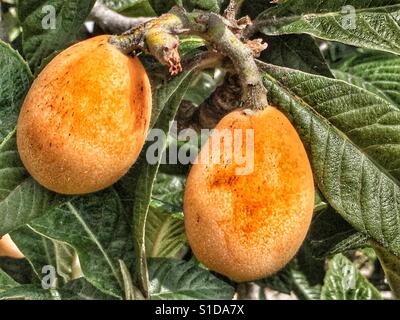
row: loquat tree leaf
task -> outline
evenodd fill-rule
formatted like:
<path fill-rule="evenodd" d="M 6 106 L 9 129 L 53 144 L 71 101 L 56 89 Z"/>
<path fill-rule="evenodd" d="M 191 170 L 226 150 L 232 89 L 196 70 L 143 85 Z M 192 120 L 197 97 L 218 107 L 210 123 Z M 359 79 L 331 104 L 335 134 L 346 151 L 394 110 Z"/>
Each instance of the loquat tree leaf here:
<path fill-rule="evenodd" d="M 183 219 L 183 196 L 185 180 L 183 177 L 175 176 L 166 174 L 158 173 L 153 189 L 152 198 L 149 209 L 149 213 L 146 228 L 146 251 L 148 257 L 163 257 L 178 258 L 182 254 L 185 247 L 186 241 Z"/>
<path fill-rule="evenodd" d="M 161 173 L 159 173 L 156 178 L 153 191 L 152 198 L 154 207 L 163 207 L 164 210 L 174 214 L 177 211 L 183 211 L 183 199 L 184 191 L 186 180 L 184 177 Z"/>
<path fill-rule="evenodd" d="M 131 275 L 130 271 L 126 265 L 122 260 L 119 260 L 121 273 L 123 278 L 124 290 L 124 296 L 125 300 L 143 300 L 143 296 L 140 291 L 134 284 Z"/>
<path fill-rule="evenodd" d="M 62 278 L 64 283 L 67 283 L 71 281 L 79 278 L 83 276 L 78 255 L 76 251 L 69 245 L 63 242 L 53 240 L 54 252 L 57 270 L 57 274 Z"/>
<path fill-rule="evenodd" d="M 381 56 L 366 54 L 362 54 L 343 61 L 334 71 L 335 77 L 365 89 L 378 95 L 400 109 L 400 58 L 391 55 Z"/>
<path fill-rule="evenodd" d="M 378 290 L 363 276 L 361 274 L 354 264 L 344 256 L 341 254 L 337 254 L 329 263 L 329 265 L 321 292 L 321 299 L 326 300 L 381 300 L 382 298 Z"/>
<path fill-rule="evenodd" d="M 269 91 L 270 100 L 282 110 L 289 117 L 299 133 L 308 152 L 318 186 L 327 201 L 338 213 L 358 231 L 372 238 L 396 255 L 400 256 L 400 235 L 398 231 L 400 227 L 400 188 L 396 179 L 400 176 L 397 162 L 399 147 L 400 114 L 398 109 L 383 99 L 362 89 L 345 82 L 270 65 L 262 64 L 261 68 L 265 71 L 264 82 Z"/>
<path fill-rule="evenodd" d="M 309 73 L 322 75 L 328 77 L 333 77 L 332 73 L 320 50 L 315 41 L 311 36 L 304 34 L 286 35 L 265 37 L 265 40 L 268 45 L 267 49 L 261 53 L 260 60 L 267 63 L 299 70 Z"/>
<path fill-rule="evenodd" d="M 78 33 L 94 4 L 96 0 L 24 0 L 18 2 L 18 16 L 21 22 L 23 31 L 23 50 L 26 58 L 32 70 L 36 71 L 44 59 L 55 52 L 64 49 L 77 40 Z"/>
<path fill-rule="evenodd" d="M 191 11 L 195 9 L 199 9 L 207 11 L 210 11 L 218 13 L 222 10 L 224 6 L 225 0 L 177 0 L 177 5 L 180 2 L 189 10 Z"/>
<path fill-rule="evenodd" d="M 101 2 L 111 9 L 120 13 L 127 16 L 137 17 L 142 16 L 149 16 L 149 17 L 157 15 L 152 6 L 149 0 L 101 0 Z"/>
<path fill-rule="evenodd" d="M 1 142 L 14 130 L 19 113 L 20 108 L 33 78 L 28 66 L 19 53 L 4 42 L 0 41 L 0 121 L 0 140 Z"/>
<path fill-rule="evenodd" d="M 390 286 L 394 296 L 396 299 L 400 299 L 400 258 L 392 254 L 387 250 L 381 246 L 375 243 L 372 243 L 372 247 L 373 247 L 375 251 L 383 269 L 387 280 Z"/>
<path fill-rule="evenodd" d="M 293 290 L 300 299 L 307 300 L 318 300 L 320 299 L 321 289 L 322 285 L 316 284 L 312 285 L 307 278 L 304 273 L 299 270 L 295 269 L 291 269 L 291 274 L 293 285 Z"/>
<path fill-rule="evenodd" d="M 306 242 L 312 254 L 315 258 L 322 259 L 340 253 L 360 248 L 368 245 L 369 236 L 365 234 L 357 231 L 336 212 L 331 208 L 327 208 L 315 216 L 310 227 L 306 240 Z"/>
<path fill-rule="evenodd" d="M 0 257 L 0 269 L 7 274 L 19 284 L 33 283 L 36 284 L 38 283 L 38 278 L 32 267 L 26 259 L 15 259 L 7 257 Z"/>
<path fill-rule="evenodd" d="M 116 300 L 115 296 L 108 295 L 99 290 L 84 278 L 78 278 L 67 283 L 61 288 L 62 298 L 70 300 Z M 65 292 L 67 294 L 62 294 Z"/>
<path fill-rule="evenodd" d="M 37 184 L 28 174 L 20 161 L 16 146 L 16 138 L 15 129 L 19 111 L 32 80 L 32 75 L 28 67 L 19 54 L 8 45 L 0 41 L 0 152 L 0 222 L 0 236 L 1 236 L 27 223 L 32 219 L 45 213 L 48 208 L 59 203 L 61 199 Z"/>
<path fill-rule="evenodd" d="M 15 287 L 20 285 L 16 282 L 16 281 L 5 272 L 4 271 L 0 269 L 0 293 Z"/>
<path fill-rule="evenodd" d="M 248 16 L 252 19 L 256 19 L 255 18 L 266 10 L 274 6 L 276 1 L 253 0 L 245 0 L 242 5 L 240 13 L 240 16 Z"/>
<path fill-rule="evenodd" d="M 179 300 L 183 299 L 187 300 L 198 299 L 223 299 L 227 300 L 232 298 L 234 294 L 234 288 L 216 277 L 206 270 L 198 266 L 193 263 L 175 259 L 153 258 L 149 260 L 149 272 L 150 282 L 149 287 L 151 300 Z"/>
<path fill-rule="evenodd" d="M 177 218 L 172 214 L 154 206 L 150 206 L 146 226 L 146 252 L 148 257 L 168 257 L 173 258 L 177 256 L 185 246 L 186 241 L 184 225 L 183 221 Z"/>
<path fill-rule="evenodd" d="M 155 141 L 148 141 L 145 145 L 138 160 L 135 165 L 119 183 L 117 187 L 129 210 L 132 209 L 136 265 L 136 274 L 141 288 L 145 296 L 148 294 L 148 273 L 147 268 L 145 240 L 147 218 L 151 199 L 154 182 L 157 174 L 162 154 L 166 146 L 166 139 L 160 139 L 163 141 L 157 141 L 160 152 L 150 153 L 154 161 L 149 162 L 147 153 L 149 148 L 154 145 Z M 186 91 L 192 80 L 193 75 L 192 70 L 188 70 L 167 83 L 164 74 L 164 80 L 153 81 L 153 111 L 151 123 L 151 127 L 159 129 L 159 133 L 164 133 L 166 137 L 170 129 L 170 123 L 174 118 L 178 107 Z"/>
<path fill-rule="evenodd" d="M 118 298 L 122 297 L 123 291 L 122 277 L 120 272 L 119 259 L 126 261 L 128 265 L 132 265 L 133 250 L 132 245 L 132 235 L 122 203 L 116 191 L 111 188 L 104 191 L 90 195 L 78 197 L 55 209 L 30 223 L 31 228 L 36 232 L 52 240 L 65 243 L 72 247 L 79 257 L 80 268 L 84 277 L 94 286 L 104 293 Z"/>
<path fill-rule="evenodd" d="M 52 241 L 40 235 L 35 232 L 28 226 L 23 227 L 19 228 L 11 233 L 11 237 L 23 254 L 32 267 L 33 270 L 39 282 L 40 282 L 44 275 L 42 272 L 43 267 L 48 266 L 52 266 L 55 270 L 56 266 L 56 262 L 54 246 Z"/>
<path fill-rule="evenodd" d="M 294 0 L 289 0 L 278 4 L 277 6 L 268 9 L 258 16 L 257 23 L 262 26 L 260 30 L 267 35 L 296 34 L 304 33 L 312 35 L 322 39 L 340 42 L 355 46 L 385 51 L 400 54 L 400 36 L 398 31 L 400 22 L 400 6 L 396 0 L 365 1 L 361 0 L 336 0 L 332 1 L 320 0 L 311 2 L 304 0 L 300 1 Z"/>
<path fill-rule="evenodd" d="M 25 257 L 32 267 L 39 281 L 45 276 L 43 268 L 47 266 L 54 268 L 57 272 L 57 281 L 61 284 L 72 280 L 82 276 L 79 263 L 79 259 L 74 249 L 65 243 L 51 240 L 37 233 L 28 225 L 19 228 L 11 233 L 11 237 L 18 247 L 23 253 Z"/>
<path fill-rule="evenodd" d="M 70 282 L 60 289 L 44 289 L 40 286 L 32 284 L 25 284 L 12 287 L 2 292 L 0 291 L 0 300 L 115 300 L 115 297 L 107 295 L 98 290 L 83 278 L 78 279 Z"/>
<path fill-rule="evenodd" d="M 9 289 L 0 293 L 0 300 L 61 300 L 62 296 L 58 290 L 52 289 L 45 290 L 41 287 L 37 285 L 31 284 L 23 284 L 25 285 L 20 285 Z"/>
<path fill-rule="evenodd" d="M 199 9 L 207 11 L 219 12 L 222 10 L 223 6 L 225 0 L 149 0 L 152 6 L 158 15 L 168 12 L 173 6 L 177 5 L 184 6 L 189 12 L 195 9 Z"/>
<path fill-rule="evenodd" d="M 287 265 L 281 270 L 269 277 L 255 282 L 263 288 L 267 287 L 271 289 L 282 293 L 287 294 L 295 293 L 298 298 L 302 300 L 320 300 L 321 288 L 322 286 L 319 284 L 311 284 L 305 273 L 300 269 L 297 263 L 296 259 L 295 259 Z"/>

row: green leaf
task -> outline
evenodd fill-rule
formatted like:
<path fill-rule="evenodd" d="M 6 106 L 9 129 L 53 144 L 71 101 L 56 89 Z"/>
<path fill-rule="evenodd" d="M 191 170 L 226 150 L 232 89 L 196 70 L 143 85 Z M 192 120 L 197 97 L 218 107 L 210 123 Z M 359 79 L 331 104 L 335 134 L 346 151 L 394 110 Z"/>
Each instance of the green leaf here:
<path fill-rule="evenodd" d="M 207 43 L 204 39 L 198 36 L 194 35 L 181 35 L 180 38 L 179 52 L 182 57 L 194 50 L 203 47 L 205 47 Z"/>
<path fill-rule="evenodd" d="M 376 0 L 372 1 L 358 0 L 316 0 L 311 2 L 307 0 L 279 0 L 278 4 L 259 14 L 260 18 L 266 15 L 270 15 L 274 14 L 279 17 L 282 16 L 299 15 L 307 13 L 328 13 L 332 12 L 339 11 L 345 6 L 352 6 L 356 9 L 381 8 L 398 4 L 398 0 Z"/>
<path fill-rule="evenodd" d="M 0 139 L 0 219 L 0 236 L 1 236 L 19 227 L 24 225 L 34 218 L 44 214 L 49 207 L 58 203 L 62 199 L 49 192 L 35 182 L 29 176 L 22 164 L 17 153 L 15 128 L 20 108 L 24 98 L 29 88 L 32 78 L 30 70 L 18 53 L 2 42 L 0 42 Z"/>
<path fill-rule="evenodd" d="M 0 300 L 61 300 L 60 292 L 54 289 L 45 290 L 37 285 L 26 284 L 28 285 L 21 285 L 10 289 L 0 293 Z"/>
<path fill-rule="evenodd" d="M 80 264 L 79 258 L 76 252 L 72 247 L 65 243 L 53 240 L 55 258 L 56 262 L 57 270 L 58 275 L 64 280 L 64 283 L 77 279 L 83 276 Z"/>
<path fill-rule="evenodd" d="M 171 79 L 166 76 L 164 72 L 161 74 L 152 74 L 152 87 L 153 93 L 152 102 L 153 104 L 151 122 L 150 127 L 153 127 L 162 129 L 157 121 L 161 122 L 160 118 L 162 118 L 161 114 L 164 109 L 168 110 L 167 106 L 173 102 L 180 104 L 181 96 L 184 96 L 188 88 L 192 81 L 192 70 L 187 70 L 187 71 Z M 183 87 L 185 92 L 181 92 Z M 176 98 L 177 95 L 179 99 Z"/>
<path fill-rule="evenodd" d="M 0 269 L 5 272 L 13 279 L 20 284 L 33 283 L 39 282 L 37 276 L 31 266 L 26 259 L 15 259 L 7 257 L 0 257 Z"/>
<path fill-rule="evenodd" d="M 65 48 L 73 43 L 77 39 L 78 33 L 83 23 L 93 7 L 95 0 L 24 0 L 18 2 L 18 15 L 22 25 L 23 31 L 23 50 L 26 57 L 32 70 L 36 70 L 41 64 L 43 60 L 54 52 Z M 54 26 L 50 21 L 55 17 Z"/>
<path fill-rule="evenodd" d="M 144 298 L 140 291 L 133 283 L 131 275 L 129 270 L 125 263 L 121 260 L 119 260 L 121 272 L 123 279 L 124 289 L 125 295 L 124 293 L 125 300 L 143 300 Z"/>
<path fill-rule="evenodd" d="M 239 16 L 248 16 L 252 19 L 255 19 L 261 13 L 275 5 L 272 1 L 258 0 L 245 0 L 241 8 L 241 10 Z"/>
<path fill-rule="evenodd" d="M 82 278 L 70 282 L 61 289 L 44 289 L 39 286 L 31 284 L 19 285 L 2 292 L 0 291 L 0 300 L 112 300 L 116 298 L 114 297 L 106 295 L 98 290 L 85 280 Z"/>
<path fill-rule="evenodd" d="M 317 189 L 315 193 L 314 213 L 315 214 L 324 210 L 328 208 L 328 205 L 325 199 L 323 199 L 323 197 L 320 191 Z"/>
<path fill-rule="evenodd" d="M 53 241 L 37 233 L 28 225 L 15 230 L 11 234 L 12 238 L 22 252 L 34 271 L 34 272 L 40 282 L 44 275 L 42 271 L 44 266 L 52 266 L 57 270 L 58 280 L 58 284 L 62 279 L 64 283 L 82 276 L 79 263 L 79 259 L 74 249 L 65 243 L 63 242 Z"/>
<path fill-rule="evenodd" d="M 183 221 L 176 218 L 170 213 L 166 212 L 159 208 L 150 207 L 147 220 L 146 229 L 146 252 L 148 257 L 164 257 L 177 258 L 182 249 L 184 248 L 186 241 L 184 225 Z"/>
<path fill-rule="evenodd" d="M 313 284 L 311 283 L 303 269 L 301 269 L 298 263 L 296 258 L 281 270 L 275 274 L 267 278 L 261 280 L 256 283 L 263 287 L 267 287 L 279 292 L 287 294 L 295 293 L 298 298 L 304 300 L 320 300 L 321 286 L 320 284 Z"/>
<path fill-rule="evenodd" d="M 45 266 L 51 266 L 56 267 L 56 260 L 55 256 L 54 247 L 52 241 L 36 233 L 28 226 L 24 226 L 15 231 L 11 232 L 11 237 L 31 265 L 39 281 L 43 278 L 42 268 Z"/>
<path fill-rule="evenodd" d="M 184 191 L 186 180 L 184 177 L 171 175 L 167 174 L 159 173 L 156 178 L 154 185 L 152 196 L 153 203 L 152 204 L 156 207 L 162 207 L 166 211 L 173 213 L 177 211 L 183 211 L 183 199 Z"/>
<path fill-rule="evenodd" d="M 337 213 L 332 208 L 328 208 L 320 213 L 313 219 L 306 241 L 314 257 L 321 259 L 350 250 L 358 249 L 367 245 L 368 243 L 369 237 L 362 233 L 358 232 Z"/>
<path fill-rule="evenodd" d="M 86 280 L 85 278 L 78 278 L 80 279 L 73 280 L 69 282 L 60 289 L 61 293 L 64 293 L 62 297 L 63 299 L 74 300 L 117 300 L 114 296 L 107 295 L 100 291 Z"/>
<path fill-rule="evenodd" d="M 149 285 L 151 299 L 158 300 L 177 299 L 175 300 L 186 299 L 232 299 L 234 292 L 234 288 L 216 277 L 206 270 L 197 266 L 193 263 L 179 260 L 158 258 L 154 259 L 149 259 L 149 275 L 151 280 Z"/>
<path fill-rule="evenodd" d="M 189 10 L 191 11 L 195 9 L 199 9 L 207 11 L 212 11 L 218 13 L 221 11 L 225 0 L 182 0 L 183 5 Z"/>
<path fill-rule="evenodd" d="M 335 77 L 365 89 L 380 96 L 395 106 L 400 109 L 400 77 L 399 73 L 400 67 L 400 59 L 392 56 L 376 56 L 375 54 L 371 60 L 371 54 L 365 54 L 357 57 L 358 59 L 351 58 L 344 61 L 341 67 L 334 71 Z M 362 59 L 364 55 L 367 59 Z"/>
<path fill-rule="evenodd" d="M 156 13 L 156 15 L 160 15 L 166 13 L 174 6 L 178 4 L 182 4 L 182 0 L 149 0 L 150 3 L 152 7 Z"/>
<path fill-rule="evenodd" d="M 123 292 L 122 279 L 119 269 L 118 259 L 125 260 L 128 264 L 132 264 L 130 257 L 133 253 L 130 228 L 119 196 L 112 188 L 102 192 L 76 198 L 62 206 L 55 209 L 46 215 L 31 222 L 31 227 L 40 234 L 53 240 L 64 242 L 74 248 L 78 254 L 82 273 L 91 284 L 105 293 L 117 297 L 121 297 Z"/>
<path fill-rule="evenodd" d="M 148 3 L 150 1 L 146 0 L 100 0 L 101 4 L 102 3 L 111 9 L 119 12 L 144 3 Z"/>
<path fill-rule="evenodd" d="M 317 284 L 314 285 L 310 284 L 310 283 L 305 274 L 299 270 L 295 269 L 292 269 L 291 272 L 292 274 L 293 290 L 300 299 L 307 300 L 318 300 L 320 299 L 321 289 L 321 285 Z"/>
<path fill-rule="evenodd" d="M 390 52 L 400 54 L 400 35 L 398 31 L 400 22 L 400 6 L 396 0 L 385 0 L 374 2 L 367 2 L 359 0 L 347 1 L 332 1 L 329 5 L 327 0 L 319 0 L 317 3 L 313 2 L 290 0 L 283 3 L 262 13 L 257 19 L 262 26 L 261 31 L 267 35 L 271 35 L 307 33 L 320 38 L 333 41 L 337 41 L 356 46 Z M 349 9 L 354 7 L 354 12 Z"/>
<path fill-rule="evenodd" d="M 184 6 L 187 10 L 192 11 L 195 9 L 199 9 L 203 10 L 216 12 L 220 12 L 223 4 L 225 0 L 149 0 L 152 6 L 158 15 L 168 12 L 173 6 L 178 5 Z"/>
<path fill-rule="evenodd" d="M 16 123 L 21 105 L 30 86 L 32 79 L 32 75 L 27 65 L 17 51 L 13 50 L 9 45 L 1 41 L 0 42 L 0 121 L 0 141 L 2 142 L 15 128 Z"/>
<path fill-rule="evenodd" d="M 260 59 L 264 62 L 290 68 L 295 69 L 309 73 L 322 75 L 324 76 L 333 78 L 332 72 L 331 72 L 314 39 L 308 35 L 303 34 L 301 35 L 287 35 L 267 37 L 265 40 L 268 44 L 268 48 L 262 52 Z"/>
<path fill-rule="evenodd" d="M 159 152 L 156 164 L 150 164 L 146 157 L 148 148 L 155 143 L 149 140 L 145 145 L 139 158 L 135 165 L 119 183 L 119 189 L 124 198 L 128 207 L 133 213 L 133 223 L 136 263 L 136 274 L 145 297 L 148 291 L 148 277 L 146 257 L 145 239 L 146 225 L 149 207 L 155 178 L 158 170 L 162 152 Z M 152 126 L 160 130 L 167 135 L 170 129 L 170 123 L 174 118 L 178 107 L 192 79 L 192 70 L 188 70 L 172 80 L 166 83 L 166 78 L 158 82 L 153 81 L 153 105 Z M 161 139 L 164 141 L 158 141 L 163 151 L 166 146 L 166 139 Z"/>
<path fill-rule="evenodd" d="M 101 2 L 111 9 L 120 13 L 127 16 L 136 17 L 142 16 L 149 17 L 158 16 L 154 10 L 151 5 L 149 0 L 101 0 Z"/>
<path fill-rule="evenodd" d="M 358 270 L 346 257 L 341 254 L 337 254 L 329 263 L 329 267 L 324 282 L 321 294 L 321 299 L 328 300 L 381 300 L 382 298 L 379 292 Z"/>
<path fill-rule="evenodd" d="M 376 243 L 372 243 L 372 247 L 373 247 L 377 255 L 383 269 L 385 273 L 386 278 L 388 281 L 394 295 L 396 299 L 400 299 L 400 258 L 394 255 L 389 252 L 384 248 Z"/>
<path fill-rule="evenodd" d="M 5 272 L 4 271 L 0 269 L 0 293 L 4 291 L 8 290 L 17 286 L 19 286 L 19 284 Z"/>
<path fill-rule="evenodd" d="M 0 158 L 9 160 L 0 162 L 0 169 L 5 175 L 9 175 L 9 178 L 2 181 L 2 198 L 0 201 L 0 219 L 2 223 L 0 226 L 0 235 L 6 234 L 24 225 L 34 219 L 44 214 L 62 201 L 62 197 L 50 192 L 42 187 L 31 178 L 27 176 L 25 170 L 19 160 L 15 144 L 15 136 L 5 139 L 0 147 Z"/>
<path fill-rule="evenodd" d="M 291 268 L 292 264 L 289 264 L 281 270 L 271 276 L 257 281 L 256 284 L 264 288 L 266 287 L 284 294 L 289 294 L 292 292 L 293 286 L 293 281 L 292 277 Z"/>
<path fill-rule="evenodd" d="M 269 90 L 271 100 L 282 109 L 291 120 L 301 136 L 308 152 L 319 188 L 332 207 L 356 229 L 371 237 L 395 254 L 400 256 L 400 235 L 398 231 L 400 224 L 400 186 L 389 173 L 398 178 L 399 174 L 396 162 L 398 157 L 394 156 L 399 149 L 400 114 L 397 109 L 379 97 L 359 88 L 340 81 L 269 65 L 261 65 L 266 73 L 264 78 L 266 86 Z"/>

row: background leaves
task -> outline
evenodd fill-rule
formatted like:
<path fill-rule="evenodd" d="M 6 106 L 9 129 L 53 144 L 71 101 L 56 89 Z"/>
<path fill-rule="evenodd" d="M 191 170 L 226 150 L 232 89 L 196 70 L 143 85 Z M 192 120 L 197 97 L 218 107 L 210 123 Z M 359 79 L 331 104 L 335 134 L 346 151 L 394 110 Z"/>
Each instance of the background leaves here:
<path fill-rule="evenodd" d="M 32 80 L 32 76 L 28 66 L 18 52 L 14 50 L 7 44 L 1 41 L 0 42 L 0 74 L 2 75 L 0 78 L 0 114 L 1 118 L 0 127 L 0 141 L 2 141 L 14 130 L 17 117 L 19 113 L 19 108 L 22 103 L 26 93 L 30 86 Z"/>
<path fill-rule="evenodd" d="M 384 55 L 378 56 L 370 52 L 360 54 L 356 54 L 344 60 L 334 71 L 336 78 L 343 80 L 358 86 L 376 94 L 398 108 L 400 108 L 400 78 L 399 74 L 400 62 L 400 58 L 392 55 Z"/>
<path fill-rule="evenodd" d="M 187 262 L 173 259 L 149 259 L 150 291 L 151 299 L 232 299 L 234 292 L 233 287 L 220 280 L 206 270 L 197 266 L 191 262 Z"/>
<path fill-rule="evenodd" d="M 321 294 L 321 298 L 327 300 L 381 300 L 382 298 L 378 290 L 373 286 L 369 282 L 366 278 L 362 276 L 355 266 L 345 257 L 342 254 L 337 255 L 330 261 L 328 270 L 325 279 Z"/>
<path fill-rule="evenodd" d="M 332 73 L 327 63 L 321 53 L 320 50 L 315 41 L 311 36 L 303 34 L 301 35 L 288 35 L 267 37 L 265 40 L 268 44 L 268 48 L 264 51 L 263 51 L 260 59 L 264 62 L 299 70 L 309 73 L 322 75 L 328 77 L 333 77 Z"/>
<path fill-rule="evenodd" d="M 386 51 L 396 53 L 400 53 L 400 36 L 398 32 L 400 20 L 399 12 L 400 8 L 397 1 L 391 0 L 377 1 L 369 2 L 357 0 L 351 1 L 330 1 L 320 0 L 312 3 L 305 1 L 296 1 L 290 0 L 283 2 L 272 8 L 268 9 L 257 18 L 258 22 L 263 26 L 261 29 L 264 34 L 274 35 L 296 33 L 307 33 L 326 40 L 337 41 L 356 46 Z"/>
<path fill-rule="evenodd" d="M 398 57 L 400 44 L 398 28 L 400 7 L 397 0 L 364 1 L 360 0 L 288 0 L 271 3 L 264 0 L 246 0 L 240 15 L 248 14 L 263 26 L 263 36 L 270 46 L 260 57 L 265 83 L 270 92 L 270 100 L 281 108 L 293 122 L 307 147 L 322 196 L 316 203 L 315 217 L 306 240 L 296 258 L 281 272 L 257 283 L 262 287 L 296 295 L 299 299 L 381 299 L 380 294 L 347 257 L 354 258 L 361 248 L 372 244 L 394 292 L 398 291 L 398 261 L 400 249 L 398 199 L 400 173 L 399 150 L 399 101 Z M 185 241 L 182 202 L 185 177 L 177 176 L 158 173 L 161 151 L 151 165 L 145 160 L 151 141 L 146 146 L 137 164 L 115 187 L 97 194 L 80 197 L 62 197 L 42 189 L 25 171 L 16 152 L 15 127 L 19 109 L 32 80 L 31 68 L 36 74 L 59 51 L 89 34 L 83 24 L 95 1 L 25 0 L 19 2 L 18 12 L 24 37 L 15 38 L 20 32 L 17 18 L 12 19 L 13 46 L 22 52 L 29 65 L 8 44 L 0 43 L 0 235 L 9 232 L 26 256 L 25 260 L 0 259 L 0 297 L 4 299 L 141 299 L 136 286 L 142 287 L 151 299 L 232 299 L 235 290 L 224 278 L 218 277 L 197 262 Z M 189 67 L 186 73 L 174 78 L 166 78 L 166 70 L 151 59 L 142 55 L 142 60 L 152 78 L 154 108 L 151 126 L 167 133 L 182 99 L 189 100 L 197 107 L 221 84 L 212 72 L 198 72 Z M 184 5 L 188 10 L 201 9 L 222 12 L 228 1 L 216 0 L 102 0 L 111 8 L 127 16 L 153 16 L 167 12 L 174 4 Z M 53 265 L 57 272 L 56 289 L 44 290 L 40 285 L 43 265 Z M 41 11 L 44 5 L 53 5 L 56 10 L 56 29 L 43 29 L 41 23 L 47 12 Z M 193 36 L 182 40 L 181 53 L 185 56 L 204 46 L 204 42 Z M 349 17 L 342 7 L 349 5 L 355 8 L 355 30 L 351 30 Z M 344 270 L 351 270 L 352 288 L 343 284 L 348 277 Z M 160 143 L 162 150 L 174 140 L 170 138 Z M 8 19 L 11 14 L 12 1 L 7 3 Z M 163 172 L 173 172 L 168 165 L 162 165 Z M 382 51 L 361 50 L 345 44 Z M 336 43 L 318 40 L 314 37 L 342 42 Z M 325 261 L 329 261 L 328 271 L 325 275 Z M 375 282 L 381 291 L 386 286 Z"/>
<path fill-rule="evenodd" d="M 0 127 L 0 209 L 0 236 L 5 234 L 28 222 L 33 218 L 38 216 L 44 213 L 48 207 L 58 202 L 55 195 L 50 193 L 33 181 L 26 172 L 19 158 L 16 147 L 16 140 L 15 127 L 20 108 L 32 80 L 32 75 L 27 65 L 18 53 L 5 43 L 0 42 L 0 81 L 0 114 L 1 118 Z"/>
<path fill-rule="evenodd" d="M 145 240 L 147 218 L 154 181 L 158 170 L 162 154 L 166 146 L 166 138 L 159 142 L 161 152 L 158 152 L 155 164 L 150 164 L 146 157 L 147 151 L 153 143 L 150 141 L 145 145 L 139 158 L 135 165 L 122 180 L 120 184 L 126 202 L 133 213 L 133 224 L 136 260 L 136 269 L 140 284 L 146 295 L 148 291 L 148 273 L 147 268 Z M 191 77 L 192 71 L 190 70 L 177 77 L 166 85 L 163 90 L 156 90 L 153 99 L 154 105 L 152 119 L 152 124 L 162 132 L 167 135 L 171 126 L 170 122 L 174 119 L 178 107 L 191 81 Z M 158 87 L 153 83 L 153 89 Z"/>
<path fill-rule="evenodd" d="M 26 58 L 32 70 L 36 71 L 42 64 L 43 59 L 49 56 L 55 52 L 63 49 L 70 45 L 76 40 L 82 24 L 85 20 L 94 4 L 95 0 L 42 0 L 40 1 L 30 0 L 19 1 L 18 13 L 23 29 L 23 50 Z M 55 26 L 50 25 L 48 19 L 52 13 L 55 13 Z"/>
<path fill-rule="evenodd" d="M 82 272 L 86 279 L 104 293 L 118 297 L 123 297 L 122 277 L 119 270 L 119 259 L 125 260 L 128 265 L 133 265 L 133 251 L 131 239 L 132 235 L 119 195 L 112 189 L 91 195 L 79 197 L 53 210 L 46 215 L 31 222 L 31 227 L 40 234 L 50 239 L 67 243 L 77 251 Z"/>
<path fill-rule="evenodd" d="M 390 139 L 395 149 L 399 117 L 397 109 L 378 97 L 343 82 L 268 65 L 263 65 L 263 69 L 269 74 L 265 78 L 266 85 L 270 91 L 271 98 L 292 120 L 308 150 L 314 173 L 321 191 L 330 204 L 357 230 L 369 235 L 396 255 L 400 254 L 398 199 L 400 189 L 395 180 L 381 167 L 385 167 L 395 176 L 397 172 L 394 164 L 397 158 L 392 158 L 380 148 L 386 143 L 378 139 Z M 374 148 L 379 148 L 379 153 L 373 152 Z M 371 112 L 364 113 L 367 109 Z"/>

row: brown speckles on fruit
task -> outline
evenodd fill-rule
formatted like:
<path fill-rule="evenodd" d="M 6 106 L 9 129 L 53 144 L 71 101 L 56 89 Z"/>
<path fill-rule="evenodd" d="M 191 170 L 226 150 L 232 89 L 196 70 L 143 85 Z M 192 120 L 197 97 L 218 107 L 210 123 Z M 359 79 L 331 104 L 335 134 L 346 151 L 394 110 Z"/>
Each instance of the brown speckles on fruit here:
<path fill-rule="evenodd" d="M 226 164 L 194 164 L 188 178 L 184 201 L 185 223 L 188 239 L 194 253 L 199 260 L 211 269 L 227 276 L 236 281 L 250 281 L 267 276 L 279 270 L 295 255 L 306 235 L 312 216 L 314 201 L 314 188 L 312 172 L 304 147 L 294 128 L 285 116 L 274 107 L 268 107 L 263 111 L 250 113 L 239 111 L 233 112 L 221 120 L 216 129 L 225 129 L 229 128 L 254 129 L 254 171 L 247 175 L 237 175 L 237 164 L 233 162 Z M 212 145 L 214 139 L 220 139 L 214 133 L 203 148 Z"/>
<path fill-rule="evenodd" d="M 40 183 L 49 189 L 63 194 L 80 194 L 94 192 L 110 186 L 122 176 L 136 160 L 143 146 L 148 129 L 151 110 L 151 92 L 149 80 L 145 70 L 138 58 L 126 56 L 108 42 L 108 36 L 101 36 L 84 41 L 65 50 L 50 62 L 34 82 L 26 98 L 19 117 L 17 129 L 17 142 L 22 161 L 33 177 Z"/>

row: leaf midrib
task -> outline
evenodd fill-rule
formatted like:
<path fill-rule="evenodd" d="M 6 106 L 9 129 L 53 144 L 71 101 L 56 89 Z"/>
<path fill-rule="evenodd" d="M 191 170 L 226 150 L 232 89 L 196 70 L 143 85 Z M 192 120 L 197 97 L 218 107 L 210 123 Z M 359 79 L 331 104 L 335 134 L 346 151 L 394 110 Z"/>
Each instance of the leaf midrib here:
<path fill-rule="evenodd" d="M 86 232 L 96 245 L 100 251 L 103 255 L 113 274 L 122 289 L 123 288 L 122 281 L 119 276 L 118 272 L 114 266 L 110 258 L 105 250 L 97 238 L 83 219 L 82 219 L 77 210 L 72 204 L 71 202 L 67 202 L 66 204 L 69 209 L 71 212 L 82 226 Z"/>

